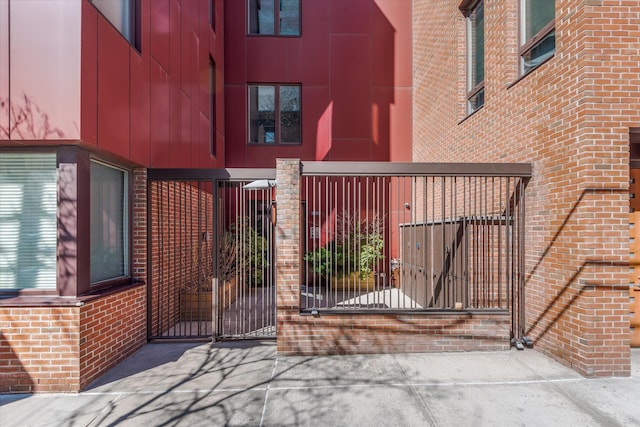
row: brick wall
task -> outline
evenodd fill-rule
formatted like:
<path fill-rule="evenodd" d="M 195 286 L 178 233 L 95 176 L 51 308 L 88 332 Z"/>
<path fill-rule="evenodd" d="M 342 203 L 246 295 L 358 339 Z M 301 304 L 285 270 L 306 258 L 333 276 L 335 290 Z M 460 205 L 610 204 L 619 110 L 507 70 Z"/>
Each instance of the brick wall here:
<path fill-rule="evenodd" d="M 635 0 L 556 0 L 556 53 L 554 57 L 518 81 L 517 2 L 485 2 L 485 106 L 469 117 L 465 114 L 465 34 L 464 17 L 457 8 L 458 2 L 442 0 L 431 2 L 414 1 L 414 96 L 413 161 L 460 162 L 532 162 L 535 175 L 527 188 L 526 303 L 526 333 L 535 341 L 535 347 L 586 375 L 629 375 L 629 344 L 628 251 L 628 176 L 629 128 L 640 124 L 640 78 L 638 74 L 640 30 L 637 25 L 640 11 Z"/>
<path fill-rule="evenodd" d="M 79 331 L 79 307 L 0 307 L 0 392 L 24 393 L 29 392 L 71 392 L 79 390 L 80 378 L 78 367 Z"/>
<path fill-rule="evenodd" d="M 151 269 L 149 281 L 151 289 L 151 336 L 163 336 L 182 319 L 199 320 L 191 313 L 181 313 L 181 299 L 193 297 L 200 291 L 210 291 L 211 280 L 213 273 L 213 211 L 214 207 L 211 184 L 206 182 L 155 181 L 150 184 L 151 206 Z"/>
<path fill-rule="evenodd" d="M 146 341 L 146 287 L 136 286 L 98 298 L 91 299 L 84 304 L 79 300 L 57 302 L 60 306 L 37 307 L 33 306 L 0 307 L 0 387 L 0 392 L 24 393 L 29 392 L 78 392 L 92 381 L 140 348 Z"/>
<path fill-rule="evenodd" d="M 79 309 L 79 354 L 80 390 L 86 386 L 95 379 L 142 347 L 146 342 L 146 287 L 138 286 L 133 288 L 98 299 L 90 301 Z"/>
<path fill-rule="evenodd" d="M 318 316 L 304 315 L 291 311 L 283 315 L 279 310 L 277 348 L 279 353 L 285 355 L 348 354 L 421 352 L 487 350 L 507 350 L 510 346 L 510 316 L 506 314 L 479 315 L 475 314 L 449 314 L 445 315 L 423 314 L 373 314 L 369 315 L 353 314 L 322 314 Z"/>

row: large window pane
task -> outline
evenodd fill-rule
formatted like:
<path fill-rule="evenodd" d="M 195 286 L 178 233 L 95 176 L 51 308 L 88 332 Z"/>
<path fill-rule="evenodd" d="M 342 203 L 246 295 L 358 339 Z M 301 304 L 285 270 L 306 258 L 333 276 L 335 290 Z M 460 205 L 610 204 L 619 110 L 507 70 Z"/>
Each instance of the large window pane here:
<path fill-rule="evenodd" d="M 300 86 L 280 86 L 280 103 L 281 143 L 298 143 L 301 141 L 300 132 Z"/>
<path fill-rule="evenodd" d="M 524 0 L 524 13 L 525 17 L 524 22 L 524 29 L 525 41 L 533 37 L 555 18 L 555 0 Z"/>
<path fill-rule="evenodd" d="M 91 284 L 103 281 L 128 276 L 128 240 L 127 189 L 128 183 L 127 172 L 96 162 L 91 162 Z"/>
<path fill-rule="evenodd" d="M 280 35 L 300 35 L 300 4 L 299 0 L 280 0 L 280 9 L 279 13 L 280 23 Z"/>
<path fill-rule="evenodd" d="M 275 119 L 275 86 L 252 86 L 249 88 L 250 128 L 250 142 L 255 143 L 275 143 L 276 138 Z"/>
<path fill-rule="evenodd" d="M 270 35 L 275 34 L 275 0 L 249 0 L 249 30 L 250 34 L 255 34 Z"/>
<path fill-rule="evenodd" d="M 31 153 L 1 153 L 0 158 L 0 289 L 52 288 L 56 286 L 57 204 L 57 186 L 56 155 L 52 153 L 41 154 Z"/>

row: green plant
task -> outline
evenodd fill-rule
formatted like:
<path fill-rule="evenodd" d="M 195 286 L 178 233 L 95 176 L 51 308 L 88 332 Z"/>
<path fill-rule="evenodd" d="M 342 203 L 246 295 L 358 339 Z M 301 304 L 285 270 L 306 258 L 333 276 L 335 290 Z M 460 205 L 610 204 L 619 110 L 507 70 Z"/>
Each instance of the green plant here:
<path fill-rule="evenodd" d="M 325 277 L 333 276 L 339 278 L 347 276 L 353 272 L 357 272 L 360 278 L 364 279 L 374 272 L 377 264 L 384 258 L 383 252 L 384 246 L 382 221 L 376 216 L 370 220 L 362 220 L 352 215 L 344 214 L 337 218 L 335 238 L 325 245 L 305 254 L 304 259 L 312 272 Z"/>
<path fill-rule="evenodd" d="M 382 253 L 384 245 L 383 237 L 379 234 L 373 234 L 368 236 L 364 243 L 361 246 L 359 256 L 359 275 L 362 280 L 374 271 L 374 268 L 377 263 L 385 257 Z"/>

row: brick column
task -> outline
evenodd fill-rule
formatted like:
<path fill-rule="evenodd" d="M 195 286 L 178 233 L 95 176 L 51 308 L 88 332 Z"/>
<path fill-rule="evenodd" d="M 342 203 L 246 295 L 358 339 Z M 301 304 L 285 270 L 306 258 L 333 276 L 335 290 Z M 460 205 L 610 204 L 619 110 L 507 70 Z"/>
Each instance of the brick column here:
<path fill-rule="evenodd" d="M 278 332 L 277 345 L 278 351 L 287 351 L 285 338 L 287 334 L 286 329 L 293 318 L 299 313 L 300 270 L 300 160 L 296 159 L 277 159 L 276 165 L 277 169 L 276 178 L 277 183 L 276 200 L 277 205 L 276 244 L 276 296 L 277 312 L 276 316 Z"/>
<path fill-rule="evenodd" d="M 132 274 L 133 278 L 147 282 L 147 187 L 147 169 L 143 168 L 133 169 L 132 214 L 132 223 L 133 227 L 132 244 L 133 253 L 132 266 Z"/>

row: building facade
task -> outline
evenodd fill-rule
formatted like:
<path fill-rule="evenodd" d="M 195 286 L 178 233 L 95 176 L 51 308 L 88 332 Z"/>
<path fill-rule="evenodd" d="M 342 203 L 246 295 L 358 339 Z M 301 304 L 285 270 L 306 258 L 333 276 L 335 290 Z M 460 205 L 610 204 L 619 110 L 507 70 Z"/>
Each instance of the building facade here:
<path fill-rule="evenodd" d="M 482 1 L 438 2 L 414 1 L 414 94 L 413 161 L 467 161 L 532 162 L 534 174 L 526 192 L 526 333 L 538 349 L 585 375 L 627 375 L 629 371 L 629 168 L 630 136 L 640 124 L 639 31 L 636 24 L 640 11 L 635 1 L 526 0 L 497 2 Z"/>
<path fill-rule="evenodd" d="M 59 1 L 27 1 L 4 0 L 0 2 L 0 258 L 0 360 L 0 391 L 76 391 L 145 344 L 147 336 L 146 250 L 147 246 L 146 169 L 150 167 L 221 167 L 224 163 L 224 116 L 223 5 L 221 1 L 89 0 Z"/>
<path fill-rule="evenodd" d="M 203 275 L 214 287 L 209 267 L 221 259 L 222 227 L 238 230 L 237 207 L 248 206 L 253 227 L 243 229 L 243 241 L 278 254 L 259 272 L 261 283 L 222 285 L 190 312 L 213 316 L 232 306 L 239 289 L 255 296 L 268 275 L 274 276 L 278 350 L 281 354 L 456 350 L 509 348 L 515 315 L 535 348 L 589 376 L 629 375 L 629 201 L 630 147 L 640 125 L 638 61 L 638 7 L 633 0 L 514 0 L 505 2 L 400 0 L 0 0 L 0 392 L 77 391 L 148 342 L 185 322 L 182 292 L 170 284 Z M 510 297 L 505 287 L 470 302 L 431 295 L 436 311 L 428 312 L 417 306 L 398 312 L 317 311 L 314 305 L 302 307 L 302 293 L 309 294 L 308 270 L 303 272 L 303 248 L 331 228 L 344 204 L 330 205 L 324 196 L 314 209 L 306 188 L 323 169 L 313 161 L 352 161 L 353 170 L 340 169 L 341 176 L 358 175 L 358 162 L 522 163 L 520 172 L 503 177 L 511 192 L 498 221 L 465 212 L 461 224 L 512 231 L 515 207 L 523 214 L 526 257 L 517 275 L 524 285 L 523 318 L 505 303 Z M 444 215 L 414 215 L 416 203 L 436 194 L 439 184 L 460 171 L 403 163 L 406 172 L 391 164 L 384 189 L 362 191 L 394 204 L 386 226 L 413 238 L 418 225 L 433 237 L 436 223 L 449 234 L 455 210 L 444 201 L 433 203 Z M 513 263 L 499 243 L 486 251 L 487 258 Z M 379 265 L 394 263 L 399 242 L 378 257 Z M 404 265 L 398 279 L 385 269 L 385 285 L 415 273 Z M 273 243 L 255 231 L 268 228 L 276 223 Z M 266 188 L 244 189 L 254 178 L 266 178 Z M 354 207 L 369 212 L 376 202 L 358 200 Z M 201 330 L 198 336 L 219 337 L 215 330 Z M 410 241 L 415 257 L 422 241 Z M 323 218 L 327 221 L 316 229 L 311 221 Z M 442 258 L 449 269 L 463 268 Z M 489 234 L 489 245 L 502 238 Z M 220 225 L 223 216 L 236 220 Z"/>

